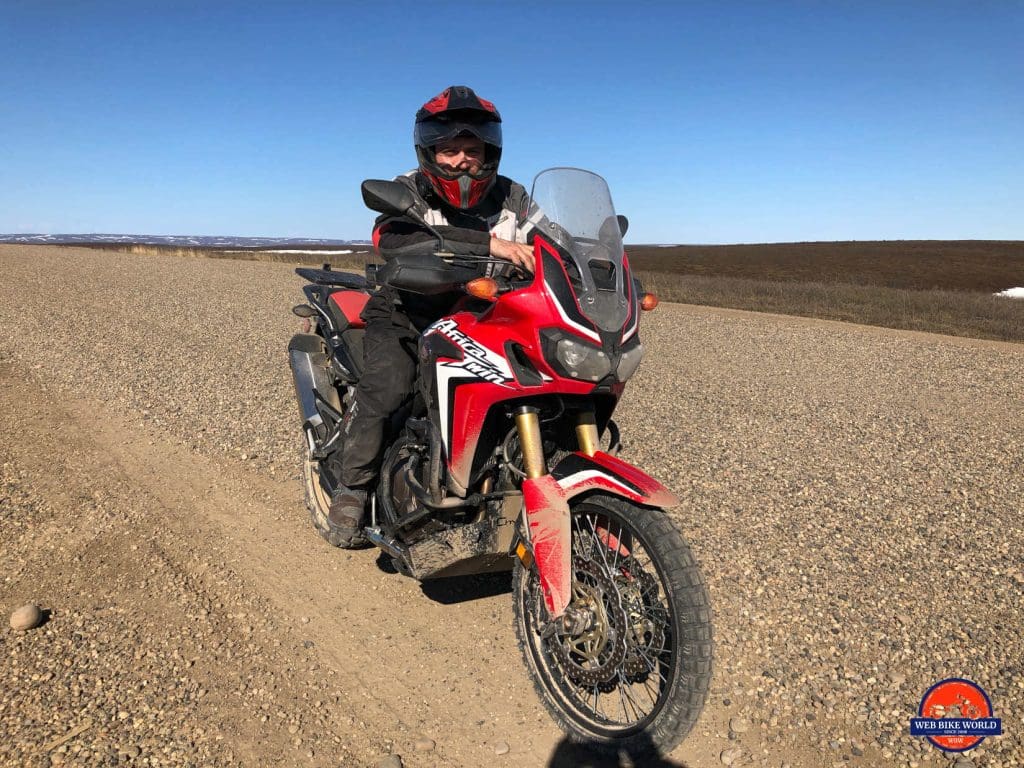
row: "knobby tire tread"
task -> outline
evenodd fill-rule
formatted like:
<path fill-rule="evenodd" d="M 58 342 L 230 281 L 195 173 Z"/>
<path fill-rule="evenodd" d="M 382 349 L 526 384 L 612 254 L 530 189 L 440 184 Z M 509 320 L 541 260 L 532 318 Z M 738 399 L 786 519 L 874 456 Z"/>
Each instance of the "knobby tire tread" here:
<path fill-rule="evenodd" d="M 597 752 L 614 753 L 623 750 L 632 757 L 652 753 L 667 754 L 680 743 L 696 724 L 708 698 L 712 673 L 713 643 L 710 601 L 705 581 L 688 544 L 663 511 L 636 505 L 615 497 L 588 497 L 584 503 L 597 506 L 611 505 L 612 509 L 625 517 L 641 537 L 650 557 L 657 560 L 677 599 L 675 631 L 679 630 L 677 668 L 667 700 L 653 722 L 642 731 L 626 738 L 601 738 L 586 732 L 562 710 L 536 670 L 526 635 L 527 630 L 521 597 L 529 573 L 517 558 L 513 580 L 514 619 L 517 641 L 535 691 L 547 711 L 571 741 Z M 683 647 L 689 649 L 689 654 L 682 654 Z"/>

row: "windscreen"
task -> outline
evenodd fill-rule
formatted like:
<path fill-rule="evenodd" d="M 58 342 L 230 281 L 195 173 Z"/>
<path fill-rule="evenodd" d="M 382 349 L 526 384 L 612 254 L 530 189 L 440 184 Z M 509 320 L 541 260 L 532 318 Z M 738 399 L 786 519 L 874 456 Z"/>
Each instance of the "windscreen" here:
<path fill-rule="evenodd" d="M 629 314 L 623 270 L 623 247 L 620 229 L 606 182 L 601 176 L 585 170 L 572 168 L 552 168 L 539 173 L 534 180 L 531 195 L 531 219 L 535 215 L 541 216 L 537 228 L 540 234 L 557 246 L 566 262 L 566 267 L 583 313 L 604 331 L 621 330 Z"/>

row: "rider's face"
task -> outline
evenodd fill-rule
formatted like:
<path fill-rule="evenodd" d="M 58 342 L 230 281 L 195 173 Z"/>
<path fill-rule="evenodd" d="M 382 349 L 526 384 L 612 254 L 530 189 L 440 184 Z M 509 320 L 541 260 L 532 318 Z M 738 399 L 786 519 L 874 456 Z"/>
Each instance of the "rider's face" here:
<path fill-rule="evenodd" d="M 449 172 L 464 171 L 473 174 L 478 173 L 484 161 L 485 153 L 485 146 L 483 141 L 474 137 L 462 136 L 448 140 L 435 146 L 435 162 Z"/>

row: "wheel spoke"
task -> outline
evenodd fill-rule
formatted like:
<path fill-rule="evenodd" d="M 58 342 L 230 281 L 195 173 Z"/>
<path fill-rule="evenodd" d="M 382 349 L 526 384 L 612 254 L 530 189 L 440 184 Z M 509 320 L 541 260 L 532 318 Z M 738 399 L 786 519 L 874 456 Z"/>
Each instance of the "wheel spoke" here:
<path fill-rule="evenodd" d="M 622 707 L 623 715 L 624 720 L 630 717 L 626 707 L 626 702 L 623 690 L 622 676 L 620 670 L 619 676 L 620 684 L 616 686 L 619 694 L 620 702 Z"/>
<path fill-rule="evenodd" d="M 625 698 L 629 703 L 633 710 L 634 718 L 636 720 L 642 719 L 644 715 L 643 710 L 640 709 L 632 696 L 628 682 L 622 678 L 620 672 L 620 683 L 619 687 Z"/>
<path fill-rule="evenodd" d="M 593 535 L 593 541 L 600 543 L 600 538 L 597 532 L 594 521 L 588 515 L 587 519 Z M 605 556 L 604 551 L 605 547 L 599 545 L 597 548 L 606 570 L 610 570 L 607 559 Z M 591 550 L 593 550 L 593 545 Z"/>
<path fill-rule="evenodd" d="M 675 564 L 659 538 L 648 546 L 640 533 L 650 527 L 636 527 L 624 503 L 586 500 L 571 506 L 571 582 L 569 610 L 572 621 L 565 624 L 580 628 L 573 633 L 561 630 L 541 639 L 545 611 L 522 613 L 535 618 L 536 630 L 527 636 L 535 669 L 540 669 L 542 687 L 549 690 L 566 716 L 585 732 L 610 734 L 613 739 L 651 726 L 670 697 L 680 695 L 676 672 L 679 648 L 674 618 L 679 604 L 669 593 L 670 585 L 662 576 Z M 544 598 L 535 572 L 528 576 L 534 589 L 519 593 L 536 605 Z M 638 521 L 650 512 L 637 508 Z"/>
<path fill-rule="evenodd" d="M 653 707 L 657 702 L 657 697 L 656 693 L 652 693 L 651 689 L 650 684 L 646 678 L 643 682 L 644 688 L 647 694 L 650 699 Z"/>
<path fill-rule="evenodd" d="M 613 562 L 612 567 L 614 572 L 617 572 L 618 557 L 621 549 L 621 542 L 622 528 L 620 524 L 618 535 L 615 538 L 615 546 L 613 552 Z M 610 548 L 612 543 L 610 525 L 607 527 L 607 534 L 606 545 Z"/>

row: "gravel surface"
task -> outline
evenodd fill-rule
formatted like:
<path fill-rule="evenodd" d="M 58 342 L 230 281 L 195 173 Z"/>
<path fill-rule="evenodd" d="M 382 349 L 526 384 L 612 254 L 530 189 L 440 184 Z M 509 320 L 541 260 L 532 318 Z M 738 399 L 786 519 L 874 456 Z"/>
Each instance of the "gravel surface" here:
<path fill-rule="evenodd" d="M 640 396 L 624 405 L 624 431 L 638 433 L 641 422 L 673 439 L 626 446 L 641 466 L 657 467 L 683 497 L 681 525 L 689 534 L 710 578 L 720 656 L 733 674 L 731 689 L 720 692 L 772 742 L 809 739 L 837 757 L 852 756 L 855 742 L 874 741 L 885 760 L 935 758 L 933 747 L 906 734 L 909 718 L 927 687 L 946 677 L 968 677 L 986 687 L 1009 734 L 970 753 L 986 765 L 1024 765 L 1019 735 L 1024 709 L 1022 621 L 1024 464 L 1024 346 L 996 345 L 840 325 L 675 308 L 644 328 L 648 348 L 666 348 L 664 376 L 643 378 Z"/>
<path fill-rule="evenodd" d="M 968 677 L 985 686 L 1006 732 L 968 754 L 975 766 L 1024 766 L 1024 645 L 1022 627 L 1024 454 L 1024 347 L 818 321 L 663 304 L 641 328 L 647 356 L 617 415 L 626 445 L 625 457 L 666 482 L 684 502 L 672 513 L 702 562 L 716 614 L 717 666 L 710 711 L 686 744 L 700 743 L 724 765 L 925 765 L 946 762 L 940 751 L 906 733 L 923 692 L 941 678 Z M 265 478 L 297 481 L 300 444 L 285 344 L 299 323 L 288 309 L 301 300 L 300 281 L 287 266 L 0 245 L 0 357 L 75 396 L 100 399 L 113 411 L 139 418 L 204 457 L 237 460 Z M 66 730 L 92 722 L 76 745 L 112 759 L 133 745 L 106 690 L 124 690 L 142 708 L 147 694 L 87 666 L 108 643 L 141 648 L 155 641 L 157 656 L 132 658 L 131 679 L 151 679 L 174 693 L 146 723 L 143 736 L 205 765 L 224 753 L 188 707 L 198 694 L 186 666 L 200 640 L 187 628 L 199 607 L 178 596 L 176 622 L 127 616 L 106 598 L 78 599 L 57 632 L 48 627 L 0 636 L 0 728 L 16 729 L 14 739 L 0 739 L 0 764 L 52 717 Z M 3 518 L 5 615 L 34 597 L 14 584 L 52 554 L 23 554 L 33 527 L 58 516 L 22 488 L 28 479 L 4 474 Z M 47 673 L 77 688 L 83 705 L 69 708 L 45 696 Z M 161 741 L 160 727 L 188 721 L 191 729 Z M 143 590 L 120 600 L 153 601 Z M 381 742 L 366 753 L 388 751 Z"/>
<path fill-rule="evenodd" d="M 387 750 L 381 742 L 362 738 L 358 755 L 326 721 L 346 695 L 330 678 L 319 673 L 313 646 L 297 629 L 284 625 L 228 564 L 234 557 L 227 542 L 210 536 L 198 551 L 193 537 L 204 531 L 197 520 L 184 535 L 162 524 L 153 531 L 164 510 L 160 497 L 140 496 L 131 480 L 80 450 L 87 440 L 43 400 L 19 399 L 14 411 L 11 394 L 24 385 L 3 374 L 0 418 L 8 431 L 0 447 L 0 603 L 6 606 L 28 597 L 45 596 L 44 625 L 24 632 L 0 632 L 0 766 L 102 765 L 208 766 L 292 764 L 297 754 L 313 765 L 369 765 L 367 754 Z"/>

